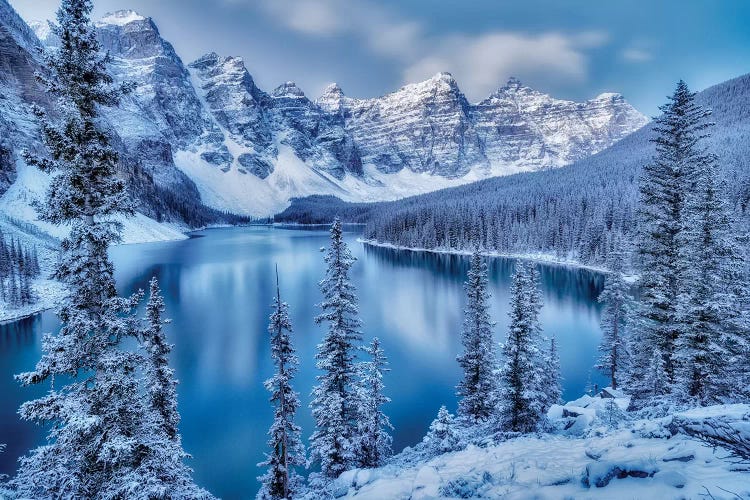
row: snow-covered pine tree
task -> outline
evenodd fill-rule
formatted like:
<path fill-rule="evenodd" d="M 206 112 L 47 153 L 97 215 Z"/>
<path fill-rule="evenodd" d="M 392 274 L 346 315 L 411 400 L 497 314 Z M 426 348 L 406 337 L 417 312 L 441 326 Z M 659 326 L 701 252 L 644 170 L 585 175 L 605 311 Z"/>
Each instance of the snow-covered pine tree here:
<path fill-rule="evenodd" d="M 431 424 L 428 432 L 423 441 L 423 445 L 434 454 L 440 454 L 459 450 L 463 444 L 460 431 L 454 415 L 449 412 L 443 404 L 439 410 L 437 417 Z"/>
<path fill-rule="evenodd" d="M 4 475 L 0 475 L 0 498 L 4 499 L 8 499 L 13 498 L 11 491 L 7 489 L 5 482 L 8 477 Z M 6 444 L 0 444 L 0 453 L 3 453 L 5 450 Z M 0 232 L 0 238 L 2 235 Z"/>
<path fill-rule="evenodd" d="M 678 339 L 676 357 L 679 361 L 678 388 L 681 395 L 691 402 L 704 405 L 726 402 L 735 396 L 743 383 L 735 377 L 735 368 L 743 365 L 741 346 L 747 342 L 748 325 L 744 323 L 742 299 L 748 284 L 744 265 L 731 215 L 725 202 L 726 192 L 714 155 L 705 150 L 695 163 L 697 169 L 685 210 L 688 257 L 689 264 L 681 304 L 681 317 L 685 330 Z M 703 137 L 709 136 L 705 131 Z"/>
<path fill-rule="evenodd" d="M 492 330 L 493 326 L 489 316 L 488 267 L 478 250 L 472 254 L 470 268 L 465 286 L 467 297 L 467 307 L 464 313 L 464 320 L 461 338 L 464 351 L 457 359 L 463 371 L 463 377 L 457 388 L 459 398 L 458 416 L 471 422 L 485 421 L 493 414 L 496 404 L 496 381 L 494 372 L 497 366 Z"/>
<path fill-rule="evenodd" d="M 179 440 L 178 429 L 180 418 L 177 408 L 177 397 L 176 390 L 177 382 L 174 377 L 174 370 L 169 367 L 169 355 L 173 347 L 167 340 L 162 326 L 168 322 L 161 317 L 166 309 L 157 278 L 153 277 L 149 284 L 149 300 L 146 306 L 146 327 L 141 334 L 142 344 L 147 353 L 147 362 L 145 374 L 149 405 L 152 411 L 156 413 L 161 421 L 163 429 L 170 438 Z"/>
<path fill-rule="evenodd" d="M 302 484 L 302 479 L 296 472 L 295 467 L 305 466 L 305 451 L 300 437 L 301 429 L 294 421 L 295 415 L 300 406 L 299 398 L 292 386 L 292 381 L 297 372 L 299 362 L 291 338 L 292 326 L 288 311 L 288 304 L 281 300 L 278 272 L 278 267 L 276 271 L 277 289 L 272 306 L 273 312 L 270 317 L 268 330 L 270 334 L 271 353 L 276 371 L 274 376 L 265 381 L 265 387 L 271 394 L 270 402 L 274 405 L 274 421 L 269 430 L 270 438 L 268 442 L 271 452 L 267 456 L 267 460 L 258 466 L 267 467 L 267 472 L 257 479 L 263 484 L 256 498 L 260 499 L 292 499 Z"/>
<path fill-rule="evenodd" d="M 387 415 L 383 412 L 382 407 L 391 400 L 383 394 L 384 389 L 383 374 L 389 371 L 387 359 L 377 336 L 369 346 L 362 349 L 369 355 L 369 361 L 359 363 L 360 379 L 358 386 L 358 398 L 359 404 L 357 421 L 359 438 L 358 449 L 359 467 L 374 468 L 382 466 L 392 453 L 392 438 L 388 431 L 394 429 Z"/>
<path fill-rule="evenodd" d="M 511 322 L 507 340 L 503 346 L 504 364 L 500 371 L 499 410 L 499 424 L 503 430 L 526 433 L 535 431 L 547 408 L 548 400 L 544 385 L 544 360 L 539 348 L 540 334 L 539 314 L 541 306 L 541 298 L 537 283 L 536 271 L 532 265 L 519 261 L 516 265 L 511 290 L 510 318 Z"/>
<path fill-rule="evenodd" d="M 543 385 L 546 396 L 545 408 L 548 408 L 555 404 L 560 404 L 562 396 L 562 383 L 560 359 L 558 350 L 556 337 L 553 335 L 549 340 L 549 348 L 544 354 L 544 361 L 542 373 L 544 380 Z"/>
<path fill-rule="evenodd" d="M 356 466 L 356 454 L 353 447 L 357 440 L 356 411 L 358 405 L 354 384 L 356 380 L 355 353 L 362 339 L 356 293 L 348 273 L 355 260 L 343 239 L 343 229 L 341 221 L 337 218 L 330 229 L 331 243 L 325 256 L 327 268 L 325 277 L 319 284 L 325 300 L 320 305 L 322 312 L 316 319 L 316 323 L 328 323 L 328 329 L 316 355 L 317 368 L 323 372 L 317 379 L 319 384 L 313 389 L 311 407 L 316 423 L 316 429 L 311 437 L 311 460 L 320 464 L 322 476 L 331 480 L 348 469 Z"/>
<path fill-rule="evenodd" d="M 646 373 L 642 382 L 643 386 L 654 396 L 663 396 L 667 393 L 668 382 L 666 378 L 665 363 L 665 358 L 663 354 L 658 348 L 652 351 L 652 357 L 649 370 Z M 665 407 L 669 405 L 661 405 Z"/>
<path fill-rule="evenodd" d="M 38 111 L 50 157 L 25 156 L 28 162 L 54 175 L 44 204 L 39 208 L 42 220 L 71 228 L 62 245 L 62 255 L 53 276 L 66 284 L 69 293 L 59 307 L 60 332 L 43 337 L 43 354 L 34 371 L 17 376 L 24 385 L 54 383 L 45 397 L 22 404 L 21 418 L 49 425 L 48 442 L 21 459 L 18 474 L 11 483 L 22 498 L 166 498 L 202 498 L 207 495 L 193 487 L 179 451 L 166 440 L 148 410 L 137 374 L 144 361 L 142 354 L 123 348 L 123 339 L 139 337 L 141 325 L 134 312 L 143 294 L 125 298 L 117 297 L 108 248 L 119 239 L 120 225 L 113 218 L 132 214 L 123 181 L 116 176 L 118 156 L 110 146 L 108 135 L 99 129 L 99 107 L 116 104 L 123 88 L 112 87 L 112 79 L 105 71 L 107 59 L 100 56 L 95 29 L 89 18 L 92 7 L 91 0 L 63 0 L 57 15 L 56 33 L 61 47 L 49 56 L 48 90 L 57 99 L 62 123 L 58 126 Z"/>
<path fill-rule="evenodd" d="M 699 142 L 709 124 L 705 120 L 710 113 L 695 103 L 695 94 L 689 90 L 684 81 L 680 81 L 668 103 L 660 107 L 663 115 L 655 119 L 656 154 L 652 161 L 644 167 L 639 186 L 640 200 L 638 215 L 641 298 L 634 342 L 630 380 L 633 408 L 643 407 L 654 395 L 645 384 L 646 374 L 650 369 L 654 350 L 658 349 L 664 357 L 665 381 L 664 393 L 672 392 L 678 370 L 675 357 L 676 344 L 684 329 L 679 303 L 687 285 L 686 274 L 688 269 L 686 223 L 686 200 L 695 181 L 696 172 L 708 160 Z"/>
<path fill-rule="evenodd" d="M 618 250 L 611 252 L 608 262 L 609 271 L 606 276 L 604 288 L 599 296 L 599 300 L 603 305 L 601 320 L 602 338 L 599 348 L 600 355 L 596 368 L 606 376 L 610 378 L 610 385 L 613 389 L 617 389 L 620 382 L 620 377 L 625 370 L 627 359 L 625 329 L 626 320 L 629 314 L 629 286 L 623 278 L 623 254 Z"/>

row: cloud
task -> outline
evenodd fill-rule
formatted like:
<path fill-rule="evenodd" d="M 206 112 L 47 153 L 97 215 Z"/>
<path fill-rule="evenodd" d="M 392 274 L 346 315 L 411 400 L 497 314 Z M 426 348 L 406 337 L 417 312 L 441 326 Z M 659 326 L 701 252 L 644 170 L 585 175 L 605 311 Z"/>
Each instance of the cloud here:
<path fill-rule="evenodd" d="M 622 58 L 627 61 L 637 63 L 650 61 L 654 56 L 648 51 L 644 49 L 632 47 L 625 49 L 622 53 Z"/>
<path fill-rule="evenodd" d="M 583 82 L 587 79 L 588 62 L 580 41 L 575 37 L 556 33 L 529 35 L 507 32 L 497 32 L 474 37 L 462 36 L 447 37 L 433 47 L 427 54 L 410 65 L 403 72 L 404 82 L 417 81 L 426 78 L 439 71 L 449 71 L 454 75 L 469 98 L 473 100 L 481 99 L 493 91 L 511 75 L 524 79 L 553 79 L 559 82 Z M 604 43 L 604 38 L 599 37 L 599 43 Z M 586 43 L 591 44 L 590 38 Z"/>
<path fill-rule="evenodd" d="M 232 3 L 258 7 L 267 15 L 286 28 L 305 35 L 317 37 L 349 36 L 361 40 L 371 53 L 394 60 L 400 69 L 405 83 L 426 79 L 440 71 L 450 71 L 458 80 L 462 89 L 470 99 L 480 99 L 495 89 L 510 76 L 529 79 L 544 79 L 564 83 L 580 83 L 586 80 L 588 73 L 588 52 L 608 43 L 608 35 L 600 30 L 571 34 L 551 32 L 537 34 L 497 31 L 475 35 L 457 34 L 428 35 L 422 23 L 402 18 L 380 5 L 366 0 L 224 0 Z"/>
<path fill-rule="evenodd" d="M 400 58 L 409 53 L 410 48 L 419 42 L 421 35 L 421 28 L 418 23 L 401 20 L 379 5 L 365 0 L 225 0 L 236 4 L 245 3 L 259 6 L 262 11 L 287 28 L 306 35 L 325 37 L 349 35 L 363 39 L 369 48 L 379 54 Z"/>
<path fill-rule="evenodd" d="M 338 34 L 346 31 L 348 27 L 345 18 L 347 7 L 346 3 L 339 0 L 326 0 L 322 1 L 304 0 L 262 0 L 258 3 L 265 12 L 280 21 L 290 29 L 310 35 L 321 35 L 326 36 Z M 240 4 L 241 0 L 229 0 Z"/>

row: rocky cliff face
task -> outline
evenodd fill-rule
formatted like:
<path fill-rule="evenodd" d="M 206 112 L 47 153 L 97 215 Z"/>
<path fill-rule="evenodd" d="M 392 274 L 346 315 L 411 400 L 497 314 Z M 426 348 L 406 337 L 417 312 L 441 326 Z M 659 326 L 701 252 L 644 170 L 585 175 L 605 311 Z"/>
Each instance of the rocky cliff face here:
<path fill-rule="evenodd" d="M 230 134 L 230 139 L 246 149 L 236 157 L 240 168 L 263 179 L 272 173 L 278 156 L 278 143 L 290 146 L 298 158 L 309 164 L 311 168 L 329 173 L 335 178 L 342 179 L 346 173 L 361 175 L 361 162 L 353 142 L 345 132 L 339 119 L 326 113 L 307 98 L 301 89 L 291 81 L 281 85 L 268 94 L 258 89 L 241 58 L 231 57 L 222 58 L 212 52 L 189 65 L 195 76 L 195 81 L 215 119 Z"/>
<path fill-rule="evenodd" d="M 485 169 L 489 166 L 483 151 L 483 146 L 471 122 L 470 106 L 453 77 L 447 73 L 441 73 L 426 81 L 406 86 L 395 92 L 380 98 L 363 100 L 346 98 L 338 86 L 331 86 L 318 101 L 321 107 L 333 111 L 344 120 L 346 130 L 352 135 L 362 155 L 364 163 L 373 164 L 380 172 L 393 173 L 405 168 L 415 172 L 452 178 L 464 176 L 472 168 Z"/>
<path fill-rule="evenodd" d="M 111 72 L 116 81 L 133 83 L 136 89 L 125 98 L 119 107 L 108 110 L 107 117 L 121 138 L 131 159 L 138 163 L 162 185 L 182 190 L 191 190 L 188 179 L 174 167 L 173 150 L 202 148 L 204 157 L 212 164 L 222 168 L 231 163 L 231 157 L 225 145 L 222 132 L 203 107 L 190 80 L 190 75 L 171 45 L 162 38 L 154 22 L 131 11 L 121 11 L 109 15 L 97 22 L 98 37 L 103 49 L 112 57 Z"/>
<path fill-rule="evenodd" d="M 199 204 L 201 199 L 215 209 L 265 216 L 285 207 L 290 197 L 312 194 L 333 194 L 348 200 L 393 199 L 497 175 L 562 166 L 600 151 L 646 123 L 646 119 L 616 94 L 605 94 L 584 104 L 557 100 L 512 80 L 481 103 L 469 104 L 452 75 L 444 73 L 376 99 L 348 98 L 337 84 L 329 86 L 318 100 L 310 100 L 296 84 L 288 82 L 267 93 L 257 87 L 241 58 L 208 54 L 186 67 L 152 20 L 131 11 L 119 11 L 96 22 L 100 43 L 112 56 L 111 71 L 117 81 L 135 83 L 135 89 L 118 108 L 105 111 L 136 194 L 147 212 L 158 216 L 165 198 L 185 209 L 186 200 Z M 0 130 L 32 130 L 34 121 L 7 111 L 46 98 L 33 81 L 33 73 L 43 68 L 36 52 L 40 41 L 7 4 L 0 0 L 0 70 L 0 85 L 7 102 L 0 96 Z M 0 191 L 13 180 L 12 164 L 20 142 L 7 132 L 0 148 L 10 153 L 0 154 Z M 47 47 L 54 48 L 56 42 L 46 23 L 32 26 Z M 24 128 L 15 125 L 24 120 L 32 124 Z M 171 220 L 182 216 L 172 213 L 165 216 Z"/>
<path fill-rule="evenodd" d="M 322 109 L 344 118 L 346 130 L 352 134 L 365 162 L 373 164 L 381 171 L 390 173 L 404 169 L 452 178 L 460 177 L 477 168 L 487 176 L 562 166 L 602 150 L 645 124 L 648 120 L 617 94 L 604 94 L 590 101 L 580 103 L 558 100 L 524 86 L 514 78 L 488 98 L 474 105 L 468 103 L 450 74 L 442 73 L 422 83 L 406 86 L 396 92 L 380 98 L 364 100 L 346 98 L 338 85 L 329 86 L 317 102 Z"/>
<path fill-rule="evenodd" d="M 121 100 L 120 107 L 103 109 L 103 126 L 108 128 L 112 142 L 120 154 L 122 175 L 128 180 L 130 191 L 140 211 L 158 220 L 197 225 L 205 224 L 222 216 L 201 204 L 199 191 L 194 182 L 175 166 L 174 151 L 199 148 L 226 152 L 221 131 L 204 109 L 191 84 L 189 74 L 171 45 L 161 37 L 153 21 L 132 11 L 121 11 L 106 16 L 96 23 L 99 41 L 111 57 L 110 71 L 116 81 L 134 83 L 136 89 Z M 35 46 L 31 56 L 35 71 L 43 71 L 41 46 L 54 51 L 59 43 L 48 23 L 37 22 L 17 32 L 13 39 Z M 39 103 L 54 115 L 55 107 L 44 101 L 48 97 L 41 88 L 32 86 L 28 81 L 15 81 L 14 88 L 26 91 L 33 89 L 41 97 L 37 99 L 23 98 L 16 109 L 26 114 L 32 102 Z M 31 141 L 11 140 L 9 146 L 15 166 L 20 151 L 30 146 L 41 149 L 39 134 L 33 119 L 29 119 L 27 128 Z M 9 23 L 3 8 L 11 9 L 4 0 L 0 0 L 0 30 Z M 19 63 L 0 56 L 0 60 L 17 68 L 24 68 Z M 10 121 L 16 125 L 24 121 L 13 116 Z M 39 186 L 27 186 L 37 190 Z"/>
<path fill-rule="evenodd" d="M 494 166 L 513 166 L 520 170 L 533 170 L 563 166 L 601 151 L 647 123 L 647 119 L 626 102 L 620 94 L 603 94 L 592 100 L 581 103 L 559 100 L 525 86 L 514 78 L 488 98 L 472 106 L 471 114 L 476 130 L 482 141 L 487 159 Z"/>
<path fill-rule="evenodd" d="M 265 117 L 262 102 L 267 97 L 256 87 L 252 78 L 245 68 L 243 59 L 234 57 L 220 58 L 217 54 L 211 53 L 189 65 L 195 76 L 195 83 L 213 116 L 218 123 L 229 135 L 230 139 L 245 149 L 237 158 L 241 168 L 261 178 L 266 178 L 273 170 L 273 161 L 277 154 L 270 128 Z M 226 158 L 227 169 L 230 167 L 234 158 L 231 156 Z"/>

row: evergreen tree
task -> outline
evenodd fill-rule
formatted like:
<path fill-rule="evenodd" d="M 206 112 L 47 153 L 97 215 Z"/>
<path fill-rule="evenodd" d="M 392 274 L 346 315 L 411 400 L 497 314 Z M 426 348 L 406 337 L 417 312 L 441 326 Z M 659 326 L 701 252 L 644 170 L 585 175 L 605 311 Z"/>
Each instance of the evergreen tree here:
<path fill-rule="evenodd" d="M 645 384 L 646 374 L 650 369 L 654 351 L 658 349 L 663 357 L 665 393 L 671 393 L 678 369 L 675 353 L 678 340 L 684 329 L 680 312 L 679 301 L 687 286 L 686 277 L 688 266 L 686 251 L 686 201 L 696 179 L 696 171 L 712 159 L 700 146 L 700 140 L 705 137 L 707 111 L 695 103 L 695 96 L 681 80 L 667 103 L 659 108 L 664 114 L 655 119 L 656 154 L 652 161 L 644 167 L 640 181 L 639 234 L 638 250 L 641 267 L 641 304 L 639 310 L 631 377 L 632 403 L 634 407 L 642 406 L 654 395 Z"/>
<path fill-rule="evenodd" d="M 459 450 L 462 446 L 462 439 L 454 416 L 447 410 L 445 406 L 441 406 L 436 419 L 431 424 L 428 433 L 423 440 L 424 445 L 435 454 L 446 453 Z"/>
<path fill-rule="evenodd" d="M 562 385 L 560 359 L 557 344 L 556 337 L 552 336 L 549 340 L 549 348 L 544 356 L 542 374 L 544 378 L 543 387 L 546 394 L 545 408 L 548 408 L 555 404 L 560 404 L 562 396 Z"/>
<path fill-rule="evenodd" d="M 6 488 L 5 480 L 8 478 L 4 475 L 0 475 L 0 498 L 8 498 L 8 499 L 12 498 L 12 492 Z M 0 444 L 0 453 L 3 453 L 5 450 L 6 444 Z M 2 233 L 0 233 L 0 238 L 2 237 Z"/>
<path fill-rule="evenodd" d="M 658 348 L 653 351 L 649 369 L 646 373 L 642 382 L 643 387 L 649 391 L 649 393 L 657 397 L 666 395 L 668 390 L 668 380 L 666 379 L 665 362 L 665 358 L 662 352 Z"/>
<path fill-rule="evenodd" d="M 21 305 L 20 300 L 20 289 L 18 279 L 18 275 L 15 268 L 11 268 L 10 273 L 8 278 L 9 284 L 8 288 L 9 302 L 12 307 L 17 307 Z"/>
<path fill-rule="evenodd" d="M 148 362 L 146 366 L 146 376 L 149 407 L 156 413 L 166 434 L 172 439 L 179 440 L 178 429 L 180 418 L 177 408 L 177 397 L 176 390 L 177 382 L 174 377 L 174 370 L 169 367 L 169 355 L 173 347 L 167 340 L 163 327 L 168 321 L 161 318 L 165 310 L 164 302 L 157 278 L 153 277 L 149 284 L 150 294 L 146 309 L 147 324 L 142 334 L 143 346 L 147 352 Z"/>
<path fill-rule="evenodd" d="M 316 353 L 317 367 L 323 373 L 317 377 L 319 384 L 313 390 L 312 412 L 316 422 L 316 429 L 311 438 L 311 459 L 320 464 L 323 478 L 333 479 L 349 468 L 356 466 L 356 457 L 354 445 L 357 440 L 356 431 L 356 410 L 358 405 L 354 384 L 356 377 L 355 352 L 361 339 L 357 300 L 354 287 L 349 278 L 349 271 L 355 260 L 344 241 L 341 221 L 337 218 L 331 227 L 331 244 L 325 256 L 327 265 L 326 276 L 319 284 L 325 300 L 320 305 L 322 312 L 316 319 L 317 323 L 328 323 L 328 330 Z"/>
<path fill-rule="evenodd" d="M 24 419 L 49 424 L 48 444 L 37 448 L 22 460 L 13 484 L 22 498 L 201 498 L 207 495 L 192 485 L 180 450 L 164 438 L 147 407 L 137 373 L 144 362 L 142 354 L 124 349 L 124 339 L 140 337 L 140 324 L 134 312 L 142 294 L 126 298 L 117 297 L 108 248 L 119 239 L 120 224 L 113 219 L 132 213 L 123 182 L 116 174 L 117 154 L 110 146 L 108 135 L 99 129 L 99 107 L 115 105 L 123 89 L 112 87 L 112 79 L 106 72 L 107 57 L 100 57 L 95 29 L 89 18 L 92 7 L 91 0 L 62 0 L 55 31 L 61 45 L 49 58 L 48 91 L 57 98 L 62 123 L 59 127 L 38 111 L 50 157 L 25 156 L 28 162 L 53 175 L 45 204 L 39 208 L 42 220 L 71 228 L 62 245 L 62 255 L 53 276 L 67 285 L 69 293 L 59 308 L 60 332 L 43 338 L 43 354 L 34 371 L 17 376 L 24 385 L 54 383 L 45 397 L 23 404 L 19 412 Z"/>
<path fill-rule="evenodd" d="M 274 407 L 274 421 L 269 431 L 270 438 L 268 442 L 271 452 L 267 456 L 267 460 L 259 465 L 268 468 L 267 472 L 258 479 L 263 485 L 257 496 L 260 499 L 291 499 L 301 486 L 302 481 L 295 471 L 295 467 L 305 465 L 305 451 L 300 437 L 301 429 L 293 420 L 300 405 L 298 394 L 293 390 L 291 383 L 297 372 L 299 362 L 291 340 L 292 327 L 288 312 L 288 304 L 281 301 L 277 268 L 277 291 L 268 328 L 271 338 L 271 354 L 277 371 L 273 377 L 265 381 L 265 387 L 271 394 L 270 400 Z"/>
<path fill-rule="evenodd" d="M 629 286 L 622 277 L 623 268 L 622 255 L 619 251 L 614 251 L 609 260 L 609 272 L 605 279 L 605 285 L 599 297 L 599 301 L 604 305 L 601 318 L 602 340 L 599 347 L 600 356 L 596 368 L 606 376 L 610 378 L 610 386 L 616 390 L 620 381 L 620 375 L 624 372 L 627 358 L 626 349 L 625 326 L 629 311 L 628 307 L 629 297 Z"/>
<path fill-rule="evenodd" d="M 504 430 L 525 433 L 535 431 L 547 408 L 548 398 L 544 385 L 544 361 L 539 348 L 540 333 L 539 316 L 541 304 L 537 273 L 533 266 L 523 262 L 517 262 L 511 288 L 510 329 L 507 340 L 503 347 L 505 363 L 500 372 L 501 389 L 500 394 L 500 425 Z"/>
<path fill-rule="evenodd" d="M 605 425 L 611 428 L 617 428 L 620 423 L 621 422 L 627 419 L 627 415 L 616 403 L 615 399 L 608 399 L 605 406 L 602 410 L 597 411 L 597 415 Z"/>
<path fill-rule="evenodd" d="M 358 411 L 358 432 L 360 439 L 358 448 L 359 452 L 359 466 L 366 468 L 374 468 L 382 466 L 392 453 L 391 445 L 392 439 L 388 431 L 393 429 L 389 419 L 382 410 L 382 406 L 391 400 L 383 394 L 383 374 L 389 371 L 387 359 L 377 337 L 364 350 L 370 357 L 369 361 L 361 362 L 359 367 L 361 371 L 358 399 L 360 403 Z"/>
<path fill-rule="evenodd" d="M 688 400 L 703 405 L 725 402 L 735 393 L 742 382 L 734 377 L 733 362 L 740 353 L 736 348 L 747 341 L 747 327 L 742 318 L 742 296 L 746 291 L 747 283 L 742 256 L 738 246 L 730 214 L 724 200 L 725 192 L 713 155 L 705 153 L 697 166 L 692 192 L 686 207 L 686 225 L 688 257 L 689 264 L 681 304 L 681 315 L 685 331 L 677 341 L 677 358 L 679 362 L 679 392 Z"/>
<path fill-rule="evenodd" d="M 492 415 L 495 407 L 496 386 L 494 372 L 497 367 L 492 331 L 493 325 L 489 318 L 488 268 L 479 252 L 475 251 L 472 256 L 470 269 L 465 287 L 467 294 L 467 305 L 461 337 L 464 351 L 457 359 L 463 370 L 463 378 L 456 389 L 460 398 L 458 410 L 459 416 L 473 422 L 486 420 Z"/>

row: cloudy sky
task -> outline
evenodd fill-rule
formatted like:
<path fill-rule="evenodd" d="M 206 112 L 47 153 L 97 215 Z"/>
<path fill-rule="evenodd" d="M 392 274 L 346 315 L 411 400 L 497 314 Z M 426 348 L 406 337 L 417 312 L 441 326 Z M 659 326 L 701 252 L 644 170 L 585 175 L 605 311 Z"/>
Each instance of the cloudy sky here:
<path fill-rule="evenodd" d="M 583 100 L 607 91 L 620 92 L 642 112 L 653 115 L 679 78 L 685 79 L 692 88 L 700 89 L 750 71 L 750 0 L 264 0 L 95 0 L 95 18 L 117 9 L 131 8 L 154 19 L 163 34 L 187 63 L 207 52 L 242 56 L 259 86 L 267 91 L 287 80 L 295 81 L 313 98 L 329 83 L 337 81 L 351 97 L 371 97 L 394 90 L 405 83 L 422 80 L 439 71 L 451 71 L 469 100 L 480 100 L 514 75 L 530 86 L 562 98 Z M 59 0 L 9 0 L 26 20 L 52 18 Z"/>

